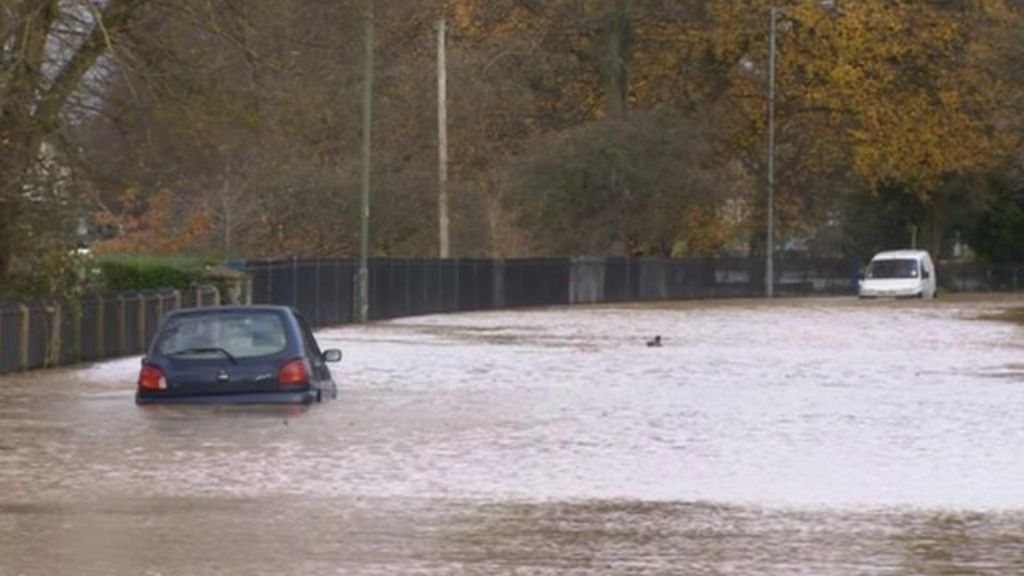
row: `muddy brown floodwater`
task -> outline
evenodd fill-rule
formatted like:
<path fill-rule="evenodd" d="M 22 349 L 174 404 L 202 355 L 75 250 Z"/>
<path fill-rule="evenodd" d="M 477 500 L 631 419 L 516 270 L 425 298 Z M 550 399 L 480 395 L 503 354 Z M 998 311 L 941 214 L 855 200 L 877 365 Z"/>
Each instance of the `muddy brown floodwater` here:
<path fill-rule="evenodd" d="M 342 390 L 340 400 L 310 409 L 135 407 L 132 394 L 138 358 L 0 379 L 0 575 L 505 574 L 662 574 L 807 575 L 872 574 L 1024 574 L 1024 326 L 1006 319 L 1021 318 L 1024 298 L 970 298 L 920 302 L 860 302 L 846 299 L 763 302 L 720 302 L 524 311 L 428 317 L 320 332 L 322 345 L 343 347 L 347 358 L 334 372 Z M 643 346 L 652 335 L 662 335 L 662 349 Z"/>

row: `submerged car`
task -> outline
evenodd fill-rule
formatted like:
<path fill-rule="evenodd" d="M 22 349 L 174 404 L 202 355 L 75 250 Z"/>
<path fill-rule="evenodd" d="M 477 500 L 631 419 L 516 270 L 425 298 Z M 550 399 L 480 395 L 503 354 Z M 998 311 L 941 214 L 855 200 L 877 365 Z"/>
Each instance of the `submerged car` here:
<path fill-rule="evenodd" d="M 138 404 L 224 403 L 231 404 L 308 404 L 337 397 L 337 388 L 327 364 L 341 361 L 342 353 L 336 349 L 321 351 L 307 323 L 297 312 L 287 307 L 267 306 L 235 306 L 231 307 L 193 309 L 173 312 L 166 317 L 142 363 L 137 385 L 136 400 Z"/>
<path fill-rule="evenodd" d="M 860 298 L 934 298 L 936 294 L 936 286 L 935 269 L 929 254 L 924 251 L 908 250 L 880 252 L 874 256 L 861 283 L 859 292 Z"/>

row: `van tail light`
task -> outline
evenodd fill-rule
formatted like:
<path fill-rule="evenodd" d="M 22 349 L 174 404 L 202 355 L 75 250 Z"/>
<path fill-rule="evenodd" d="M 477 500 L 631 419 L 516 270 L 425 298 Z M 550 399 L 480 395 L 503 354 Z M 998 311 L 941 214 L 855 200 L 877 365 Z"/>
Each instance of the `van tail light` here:
<path fill-rule="evenodd" d="M 138 387 L 143 390 L 157 392 L 167 390 L 167 382 L 164 373 L 159 369 L 153 366 L 148 365 L 144 365 L 141 369 L 138 381 Z"/>
<path fill-rule="evenodd" d="M 308 385 L 309 381 L 309 371 L 305 361 L 300 359 L 288 363 L 282 368 L 279 378 L 279 387 L 284 388 L 300 387 Z"/>

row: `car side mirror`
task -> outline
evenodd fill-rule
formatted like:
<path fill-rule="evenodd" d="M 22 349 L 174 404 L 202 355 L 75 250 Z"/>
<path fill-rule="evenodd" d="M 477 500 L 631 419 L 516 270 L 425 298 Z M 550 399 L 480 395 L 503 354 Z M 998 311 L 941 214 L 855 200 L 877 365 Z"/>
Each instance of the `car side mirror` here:
<path fill-rule="evenodd" d="M 929 271 L 928 270 L 924 270 L 922 273 L 922 278 L 925 279 L 930 279 L 931 275 Z"/>
<path fill-rule="evenodd" d="M 337 363 L 342 361 L 343 355 L 341 350 L 335 349 L 331 349 L 324 351 L 322 355 L 325 362 L 330 363 Z"/>

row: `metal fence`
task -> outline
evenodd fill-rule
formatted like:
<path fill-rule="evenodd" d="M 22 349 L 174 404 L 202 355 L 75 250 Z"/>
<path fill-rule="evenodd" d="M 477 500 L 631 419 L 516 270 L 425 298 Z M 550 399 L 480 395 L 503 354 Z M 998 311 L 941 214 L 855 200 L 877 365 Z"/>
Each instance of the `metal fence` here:
<path fill-rule="evenodd" d="M 369 264 L 369 307 L 372 320 L 441 313 L 532 307 L 714 298 L 761 297 L 764 293 L 764 261 L 758 258 L 683 260 L 594 257 L 502 260 L 470 259 L 436 260 L 412 259 L 373 259 Z M 218 305 L 221 299 L 214 287 L 189 290 L 91 295 L 73 306 L 30 306 L 14 303 L 0 303 L 0 374 L 143 353 L 165 313 L 179 308 Z M 232 265 L 250 274 L 248 301 L 255 304 L 292 305 L 315 327 L 345 324 L 355 320 L 354 304 L 358 266 L 352 259 L 294 259 L 237 261 Z M 860 263 L 836 259 L 783 258 L 776 261 L 775 294 L 782 296 L 818 296 L 855 294 Z M 939 284 L 946 291 L 1009 291 L 1024 288 L 1024 266 L 987 266 L 972 264 L 945 264 L 939 267 Z"/>
<path fill-rule="evenodd" d="M 0 301 L 0 374 L 99 360 L 141 353 L 147 348 L 165 314 L 175 309 L 218 305 L 220 301 L 218 291 L 210 286 L 179 292 L 175 290 L 103 294 L 88 296 L 76 303 L 61 305 L 28 305 Z"/>
<path fill-rule="evenodd" d="M 972 263 L 947 263 L 938 266 L 938 281 L 940 288 L 950 291 L 961 292 L 1012 292 L 1024 289 L 1024 266 L 1016 265 L 991 265 Z"/>
<path fill-rule="evenodd" d="M 760 297 L 764 292 L 764 263 L 758 259 L 711 259 L 698 260 L 610 258 L 599 257 L 498 260 L 468 259 L 438 260 L 404 259 L 373 259 L 369 264 L 369 307 L 371 320 L 439 313 L 547 306 L 709 298 Z M 342 324 L 354 321 L 354 300 L 358 266 L 353 259 L 291 259 L 239 261 L 234 265 L 252 275 L 251 303 L 288 305 L 298 309 L 314 327 Z M 852 294 L 856 284 L 857 267 L 844 260 L 780 260 L 775 285 L 776 295 L 791 296 Z"/>

